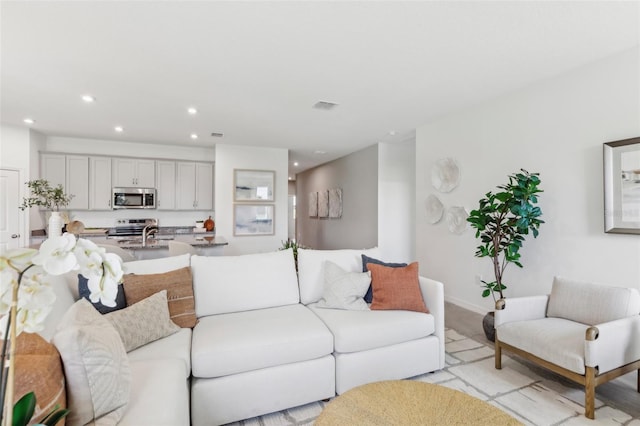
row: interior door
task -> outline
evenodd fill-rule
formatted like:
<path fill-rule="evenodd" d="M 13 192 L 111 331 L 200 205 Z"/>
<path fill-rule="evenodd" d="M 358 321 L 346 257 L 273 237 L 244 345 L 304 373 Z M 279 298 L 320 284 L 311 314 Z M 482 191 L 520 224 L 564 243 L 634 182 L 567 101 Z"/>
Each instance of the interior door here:
<path fill-rule="evenodd" d="M 15 170 L 0 169 L 0 252 L 20 247 L 20 212 L 19 208 L 20 202 L 20 195 L 19 172 Z"/>

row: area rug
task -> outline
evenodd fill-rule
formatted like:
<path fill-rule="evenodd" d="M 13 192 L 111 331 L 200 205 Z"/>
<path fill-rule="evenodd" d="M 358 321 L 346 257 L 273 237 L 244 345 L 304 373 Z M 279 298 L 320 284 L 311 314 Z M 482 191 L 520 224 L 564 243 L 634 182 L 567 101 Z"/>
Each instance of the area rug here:
<path fill-rule="evenodd" d="M 603 400 L 596 395 L 596 420 L 585 419 L 583 406 L 584 392 L 580 387 L 544 370 L 517 358 L 510 357 L 503 352 L 502 370 L 495 370 L 493 348 L 465 336 L 449 328 L 446 332 L 446 364 L 443 370 L 415 377 L 411 379 L 440 385 L 466 393 L 499 408 L 526 425 L 539 426 L 572 425 L 617 425 L 640 426 L 640 410 L 634 408 L 640 405 L 640 398 L 632 386 L 623 389 L 624 395 L 628 394 L 627 405 L 623 403 L 617 406 L 614 401 Z M 320 401 L 313 403 L 234 423 L 238 426 L 259 426 L 312 425 L 327 403 Z"/>

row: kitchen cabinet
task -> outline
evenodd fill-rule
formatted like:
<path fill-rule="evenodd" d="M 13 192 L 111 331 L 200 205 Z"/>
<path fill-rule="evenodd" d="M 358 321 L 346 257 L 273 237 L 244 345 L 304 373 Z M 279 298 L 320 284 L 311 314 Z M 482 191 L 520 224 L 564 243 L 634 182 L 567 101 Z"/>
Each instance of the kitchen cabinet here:
<path fill-rule="evenodd" d="M 86 156 L 66 155 L 66 179 L 65 191 L 69 194 L 73 194 L 74 196 L 66 208 L 72 210 L 87 210 L 89 207 L 89 158 Z"/>
<path fill-rule="evenodd" d="M 131 158 L 112 158 L 112 178 L 114 187 L 136 187 L 151 188 L 155 187 L 155 160 Z"/>
<path fill-rule="evenodd" d="M 176 162 L 176 210 L 213 210 L 213 164 L 209 163 L 187 162 Z"/>
<path fill-rule="evenodd" d="M 47 180 L 53 188 L 61 184 L 66 194 L 73 196 L 68 206 L 63 209 L 73 209 L 84 210 L 88 209 L 89 204 L 88 195 L 89 191 L 88 184 L 89 171 L 88 156 L 56 154 L 41 154 L 40 158 L 41 166 L 41 178 Z"/>
<path fill-rule="evenodd" d="M 158 160 L 156 163 L 156 185 L 157 195 L 156 205 L 158 210 L 174 210 L 176 205 L 176 163 L 173 161 L 162 161 Z"/>
<path fill-rule="evenodd" d="M 112 186 L 111 182 L 112 166 L 112 161 L 110 157 L 89 157 L 89 210 L 111 210 L 112 196 Z"/>

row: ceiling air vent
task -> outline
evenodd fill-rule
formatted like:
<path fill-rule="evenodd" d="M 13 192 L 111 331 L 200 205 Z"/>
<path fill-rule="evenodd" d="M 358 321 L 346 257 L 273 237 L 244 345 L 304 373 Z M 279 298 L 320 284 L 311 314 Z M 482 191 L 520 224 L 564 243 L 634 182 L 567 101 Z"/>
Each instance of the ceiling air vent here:
<path fill-rule="evenodd" d="M 327 110 L 331 110 L 338 106 L 338 104 L 336 103 L 325 101 L 318 101 L 313 107 L 314 109 Z"/>
<path fill-rule="evenodd" d="M 223 133 L 217 132 L 212 132 L 211 135 L 213 137 L 223 137 L 224 135 Z"/>

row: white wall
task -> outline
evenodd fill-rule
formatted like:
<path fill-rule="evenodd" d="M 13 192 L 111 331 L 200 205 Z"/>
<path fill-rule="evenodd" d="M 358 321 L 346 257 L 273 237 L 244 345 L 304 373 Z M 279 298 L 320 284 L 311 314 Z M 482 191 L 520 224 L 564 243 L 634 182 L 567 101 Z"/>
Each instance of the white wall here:
<path fill-rule="evenodd" d="M 364 149 L 306 171 L 297 174 L 296 179 L 297 209 L 297 241 L 304 246 L 316 249 L 336 249 L 347 248 L 360 249 L 378 246 L 378 148 L 376 144 Z M 309 193 L 335 188 L 342 188 L 343 209 L 342 218 L 309 218 Z"/>
<path fill-rule="evenodd" d="M 229 242 L 224 254 L 236 255 L 240 254 L 264 252 L 277 250 L 287 238 L 288 218 L 288 150 L 284 149 L 217 144 L 215 156 L 215 181 L 216 185 L 215 196 L 217 234 L 225 236 Z M 275 188 L 275 236 L 233 236 L 233 213 L 234 169 L 274 170 L 276 179 Z"/>
<path fill-rule="evenodd" d="M 432 225 L 425 220 L 424 201 L 428 194 L 435 192 L 430 183 L 430 175 L 435 159 L 451 156 L 458 161 L 463 175 L 460 186 L 449 194 L 438 194 L 446 206 L 461 205 L 471 210 L 484 193 L 506 182 L 507 175 L 522 168 L 541 174 L 543 192 L 540 203 L 546 223 L 542 225 L 538 239 L 528 238 L 522 250 L 524 270 L 511 265 L 506 273 L 507 296 L 542 294 L 549 292 L 554 275 L 620 286 L 640 287 L 640 236 L 605 234 L 603 230 L 603 190 L 602 143 L 640 136 L 640 49 L 636 48 L 528 87 L 517 92 L 417 128 L 416 151 L 416 250 L 423 274 L 444 282 L 446 298 L 455 303 L 482 312 L 493 309 L 491 298 L 481 299 L 480 290 L 474 283 L 476 273 L 490 279 L 493 275 L 489 259 L 473 257 L 477 243 L 471 228 L 460 236 L 450 234 L 444 222 Z"/>
<path fill-rule="evenodd" d="M 415 168 L 415 140 L 399 143 L 379 143 L 378 148 L 378 244 L 383 260 L 394 262 L 410 262 L 415 260 Z"/>

